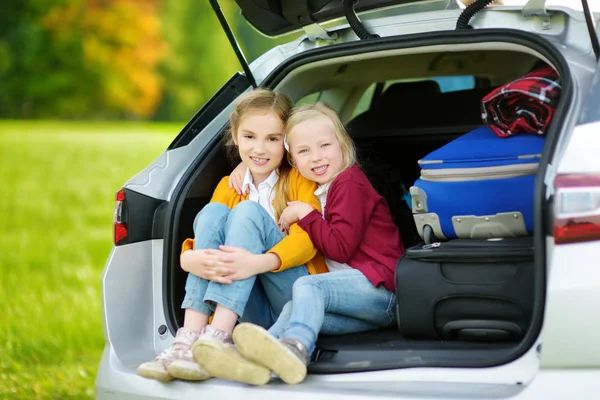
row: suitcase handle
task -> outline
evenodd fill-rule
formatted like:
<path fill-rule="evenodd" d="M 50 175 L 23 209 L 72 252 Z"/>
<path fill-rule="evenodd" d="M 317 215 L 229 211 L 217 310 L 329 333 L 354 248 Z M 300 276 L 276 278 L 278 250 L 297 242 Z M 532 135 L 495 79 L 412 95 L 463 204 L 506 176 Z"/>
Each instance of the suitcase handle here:
<path fill-rule="evenodd" d="M 515 323 L 506 321 L 488 320 L 459 320 L 446 323 L 443 328 L 443 338 L 455 338 L 463 340 L 478 341 L 499 341 L 520 338 L 522 335 L 522 329 Z"/>

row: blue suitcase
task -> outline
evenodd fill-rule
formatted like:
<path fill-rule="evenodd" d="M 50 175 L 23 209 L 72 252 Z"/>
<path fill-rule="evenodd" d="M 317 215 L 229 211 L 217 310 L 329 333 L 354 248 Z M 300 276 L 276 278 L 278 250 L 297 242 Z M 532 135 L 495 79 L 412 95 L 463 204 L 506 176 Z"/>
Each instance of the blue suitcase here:
<path fill-rule="evenodd" d="M 472 239 L 525 236 L 533 233 L 533 200 L 535 176 L 545 141 L 543 137 L 527 134 L 516 135 L 508 138 L 499 138 L 488 126 L 483 126 L 451 142 L 429 154 L 419 161 L 421 176 L 410 189 L 413 215 L 420 235 L 428 243 L 437 239 L 468 238 Z"/>

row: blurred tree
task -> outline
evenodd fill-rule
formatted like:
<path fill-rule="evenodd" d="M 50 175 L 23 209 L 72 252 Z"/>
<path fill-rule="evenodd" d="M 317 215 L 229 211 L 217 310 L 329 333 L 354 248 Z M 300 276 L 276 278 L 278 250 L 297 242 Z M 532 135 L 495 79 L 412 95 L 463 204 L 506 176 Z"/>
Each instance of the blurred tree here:
<path fill-rule="evenodd" d="M 161 66 L 161 75 L 163 80 L 164 94 L 163 100 L 154 119 L 175 120 L 187 120 L 237 71 L 242 69 L 208 1 L 188 0 L 164 1 L 160 12 L 165 40 L 169 45 Z M 233 9 L 233 0 L 220 1 L 225 13 L 230 13 Z"/>
<path fill-rule="evenodd" d="M 154 112 L 161 95 L 161 87 L 157 70 L 158 64 L 166 46 L 161 36 L 160 25 L 157 15 L 157 0 L 72 0 L 67 4 L 53 8 L 43 19 L 43 26 L 53 34 L 57 45 L 78 47 L 83 57 L 85 71 L 93 76 L 100 84 L 96 89 L 94 101 L 98 107 L 110 115 L 129 114 L 139 117 L 148 117 Z"/>
<path fill-rule="evenodd" d="M 161 35 L 157 14 L 158 0 L 33 0 L 25 2 L 18 0 L 5 0 L 0 21 L 0 116 L 13 118 L 48 117 L 88 118 L 93 117 L 117 118 L 122 117 L 145 118 L 153 114 L 161 97 L 161 84 L 157 70 L 159 61 L 166 47 Z"/>

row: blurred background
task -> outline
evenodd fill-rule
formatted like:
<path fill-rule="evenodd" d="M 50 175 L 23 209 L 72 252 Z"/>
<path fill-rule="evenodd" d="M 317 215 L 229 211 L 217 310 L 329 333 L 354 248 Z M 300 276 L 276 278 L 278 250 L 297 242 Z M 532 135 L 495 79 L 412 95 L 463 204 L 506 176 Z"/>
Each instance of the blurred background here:
<path fill-rule="evenodd" d="M 0 398 L 30 399 L 35 398 L 68 399 L 93 398 L 95 373 L 104 344 L 101 319 L 100 278 L 112 245 L 112 216 L 115 194 L 126 181 L 161 154 L 186 123 L 223 83 L 241 68 L 207 0 L 1 0 L 0 17 Z M 274 45 L 295 39 L 298 35 L 268 40 L 249 27 L 240 15 L 234 0 L 220 0 L 223 10 L 249 62 Z M 580 8 L 578 0 L 548 0 Z M 503 0 L 507 4 L 522 3 L 526 0 Z M 600 0 L 589 0 L 596 10 Z"/>

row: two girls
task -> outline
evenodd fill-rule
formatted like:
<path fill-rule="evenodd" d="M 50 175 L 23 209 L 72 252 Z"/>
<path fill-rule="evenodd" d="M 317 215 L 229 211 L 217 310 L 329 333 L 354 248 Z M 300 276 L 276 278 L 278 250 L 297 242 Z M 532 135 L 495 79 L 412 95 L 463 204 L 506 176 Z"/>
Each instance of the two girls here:
<path fill-rule="evenodd" d="M 298 383 L 305 379 L 307 365 L 319 334 L 343 334 L 391 326 L 396 323 L 394 286 L 394 274 L 396 263 L 404 251 L 399 235 L 386 202 L 374 189 L 356 163 L 354 145 L 335 111 L 322 104 L 301 106 L 291 114 L 286 125 L 286 142 L 292 162 L 303 177 L 318 184 L 313 196 L 319 199 L 320 207 L 304 201 L 292 201 L 279 217 L 281 229 L 292 229 L 296 223 L 307 232 L 317 249 L 323 252 L 330 273 L 300 277 L 293 285 L 293 298 L 285 306 L 276 323 L 268 331 L 253 323 L 241 323 L 233 331 L 233 340 L 241 356 L 233 363 L 213 359 L 209 371 L 214 376 L 252 384 L 263 384 L 269 382 L 271 371 L 290 384 Z M 215 355 L 199 348 L 195 359 L 202 365 Z"/>
<path fill-rule="evenodd" d="M 210 202 L 197 215 L 193 225 L 195 238 L 184 241 L 181 257 L 181 266 L 188 274 L 185 297 L 182 306 L 185 310 L 184 326 L 178 330 L 172 345 L 151 361 L 140 365 L 136 371 L 144 377 L 165 381 L 175 378 L 190 380 L 203 380 L 213 376 L 206 370 L 215 368 L 213 360 L 221 367 L 238 363 L 243 360 L 234 347 L 231 333 L 239 318 L 269 328 L 291 297 L 293 283 L 300 277 L 328 271 L 322 256 L 318 253 L 306 232 L 296 224 L 291 225 L 287 237 L 282 233 L 277 224 L 288 201 L 302 201 L 319 210 L 320 206 L 314 195 L 316 185 L 299 174 L 284 158 L 284 126 L 292 107 L 290 99 L 283 95 L 264 89 L 259 89 L 242 96 L 230 118 L 229 144 L 235 148 L 247 170 L 243 185 L 250 193 L 243 196 L 228 187 L 227 176 L 219 183 Z M 194 361 L 196 350 L 201 347 L 203 356 L 208 357 L 206 365 Z M 265 380 L 264 376 L 255 376 L 251 383 L 258 384 Z"/>

